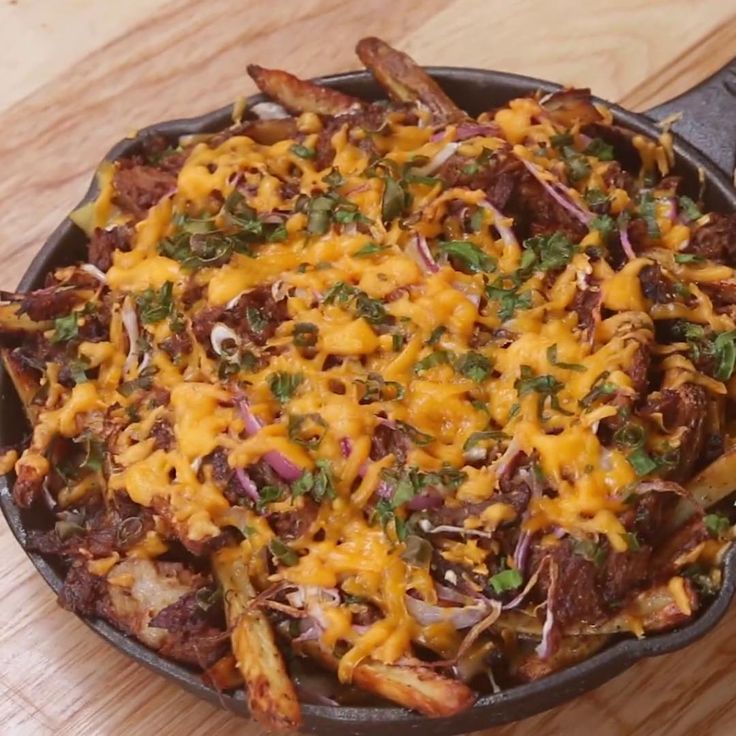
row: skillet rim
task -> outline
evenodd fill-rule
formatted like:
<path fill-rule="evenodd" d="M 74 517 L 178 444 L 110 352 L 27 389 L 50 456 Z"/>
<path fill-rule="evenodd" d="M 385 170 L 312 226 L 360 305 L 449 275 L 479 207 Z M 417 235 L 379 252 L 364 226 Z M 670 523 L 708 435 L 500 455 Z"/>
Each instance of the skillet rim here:
<path fill-rule="evenodd" d="M 534 682 L 515 686 L 501 693 L 481 696 L 471 708 L 452 717 L 431 719 L 398 707 L 358 706 L 327 706 L 302 703 L 304 720 L 303 729 L 321 733 L 378 734 L 388 726 L 396 726 L 430 736 L 459 733 L 484 727 L 520 720 L 561 704 L 613 678 L 641 659 L 677 650 L 704 636 L 724 615 L 736 594 L 736 544 L 723 557 L 723 586 L 702 614 L 691 623 L 679 629 L 641 639 L 623 639 L 580 663 Z M 202 682 L 200 676 L 182 665 L 164 658 L 101 620 L 76 616 L 115 648 L 195 694 L 240 715 L 249 715 L 242 691 L 235 695 L 222 695 Z M 527 76 L 476 68 L 431 66 L 424 69 L 438 80 L 451 97 L 457 85 L 476 86 L 509 99 L 538 90 L 546 93 L 562 89 L 560 85 Z M 198 116 L 155 123 L 139 130 L 134 137 L 123 139 L 110 149 L 102 160 L 109 161 L 134 151 L 144 136 L 159 132 L 169 137 L 221 130 L 232 122 L 232 104 Z M 675 133 L 674 146 L 676 158 L 691 167 L 702 167 L 706 173 L 706 199 L 720 198 L 736 211 L 736 193 L 726 175 L 697 149 Z M 18 290 L 26 290 L 39 284 L 69 240 L 80 236 L 78 229 L 67 216 L 51 234 L 31 262 L 20 282 Z M 43 556 L 25 550 L 25 533 L 19 509 L 13 504 L 7 475 L 0 478 L 0 506 L 12 532 L 47 584 L 58 594 L 62 581 L 54 567 Z M 318 77 L 314 81 L 325 86 L 354 91 L 356 85 L 362 88 L 361 96 L 377 98 L 384 96 L 367 70 Z M 660 132 L 651 119 L 594 96 L 612 110 L 615 120 L 636 131 L 656 138 Z M 12 389 L 3 370 L 0 387 L 0 433 L 5 433 L 3 409 L 7 405 Z M 75 209 L 93 199 L 97 192 L 95 177 Z M 246 98 L 249 106 L 268 98 L 260 93 Z"/>

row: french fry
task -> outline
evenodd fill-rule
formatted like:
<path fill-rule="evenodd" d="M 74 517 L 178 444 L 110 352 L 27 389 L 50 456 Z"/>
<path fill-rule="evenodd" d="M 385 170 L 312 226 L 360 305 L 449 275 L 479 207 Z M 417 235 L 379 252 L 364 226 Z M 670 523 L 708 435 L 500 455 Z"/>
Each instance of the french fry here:
<path fill-rule="evenodd" d="M 310 112 L 327 115 L 337 115 L 348 112 L 352 109 L 363 107 L 365 103 L 357 98 L 342 93 L 301 79 L 285 71 L 264 68 L 254 64 L 247 66 L 248 73 L 261 91 L 293 113 Z"/>
<path fill-rule="evenodd" d="M 52 321 L 34 321 L 26 314 L 20 311 L 20 302 L 11 302 L 4 304 L 0 304 L 0 340 L 5 339 L 19 338 L 28 335 L 45 331 L 53 326 Z"/>
<path fill-rule="evenodd" d="M 251 138 L 257 143 L 264 145 L 271 145 L 280 141 L 296 137 L 297 131 L 296 119 L 289 117 L 287 118 L 268 119 L 249 121 L 245 123 L 242 130 L 242 134 Z"/>
<path fill-rule="evenodd" d="M 361 688 L 430 717 L 444 717 L 451 716 L 470 707 L 476 699 L 473 691 L 462 682 L 444 677 L 434 670 L 419 663 L 410 665 L 384 664 L 376 661 L 366 660 L 356 666 L 353 672 L 353 683 Z M 296 643 L 294 647 L 303 652 L 326 668 L 334 671 L 338 669 L 339 660 L 322 645 L 314 641 Z"/>
<path fill-rule="evenodd" d="M 295 690 L 287 672 L 282 656 L 276 645 L 272 628 L 264 613 L 256 609 L 249 609 L 248 604 L 257 595 L 248 575 L 247 565 L 239 548 L 225 548 L 212 556 L 214 572 L 224 590 L 227 622 L 231 630 L 232 649 L 247 689 L 249 706 L 253 715 L 268 727 L 276 729 L 297 729 L 301 721 L 301 711 Z"/>
<path fill-rule="evenodd" d="M 40 407 L 32 403 L 41 386 L 38 379 L 28 367 L 13 354 L 12 350 L 5 348 L 0 351 L 2 363 L 14 387 L 23 406 L 26 415 L 31 424 L 35 426 L 39 415 Z"/>
<path fill-rule="evenodd" d="M 600 121 L 602 117 L 593 104 L 589 89 L 576 89 L 572 88 L 553 93 L 542 105 L 549 117 L 554 122 L 569 128 L 577 122 L 583 125 Z"/>
<path fill-rule="evenodd" d="M 736 490 L 736 445 L 731 445 L 726 452 L 705 468 L 691 480 L 685 486 L 695 501 L 706 508 L 714 505 L 732 493 Z"/>
<path fill-rule="evenodd" d="M 598 624 L 577 624 L 568 626 L 564 631 L 565 636 L 580 637 L 598 635 L 608 635 L 620 633 L 630 633 L 640 626 L 645 632 L 654 632 L 668 629 L 686 622 L 691 618 L 691 614 L 681 609 L 680 604 L 668 585 L 658 585 L 640 593 L 621 612 Z M 502 614 L 492 628 L 513 631 L 518 635 L 531 638 L 542 638 L 542 623 L 536 616 L 519 611 L 507 611 Z M 698 606 L 697 593 L 689 581 L 683 579 L 683 590 L 687 604 L 693 612 Z"/>
<path fill-rule="evenodd" d="M 466 118 L 467 114 L 457 107 L 433 79 L 407 55 L 393 48 L 378 38 L 369 37 L 361 40 L 356 47 L 356 53 L 364 64 L 395 101 L 413 103 L 420 102 L 428 108 L 437 122 L 456 122 Z"/>
<path fill-rule="evenodd" d="M 528 682 L 535 681 L 555 672 L 587 659 L 605 646 L 608 640 L 607 636 L 574 636 L 563 638 L 556 652 L 544 660 L 535 651 L 522 656 L 512 664 L 512 671 L 514 675 L 523 681 Z"/>

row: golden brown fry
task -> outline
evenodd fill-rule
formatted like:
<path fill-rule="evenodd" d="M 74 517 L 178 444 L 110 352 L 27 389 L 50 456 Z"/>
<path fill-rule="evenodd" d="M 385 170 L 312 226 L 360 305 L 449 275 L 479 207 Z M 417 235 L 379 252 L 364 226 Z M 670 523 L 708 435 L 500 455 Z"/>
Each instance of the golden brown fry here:
<path fill-rule="evenodd" d="M 686 484 L 686 488 L 697 503 L 706 508 L 715 504 L 736 490 L 736 445 L 731 445 L 726 452 L 709 465 Z"/>
<path fill-rule="evenodd" d="M 247 688 L 249 706 L 253 715 L 270 729 L 297 729 L 301 721 L 301 711 L 295 690 L 287 672 L 282 656 L 276 645 L 271 625 L 263 612 L 248 608 L 248 603 L 257 595 L 248 575 L 247 565 L 240 548 L 219 550 L 212 558 L 215 575 L 224 589 L 227 621 L 231 631 L 232 648 Z"/>
<path fill-rule="evenodd" d="M 601 649 L 609 641 L 607 636 L 576 636 L 563 638 L 556 652 L 546 659 L 542 659 L 536 652 L 523 655 L 512 665 L 512 672 L 521 680 L 527 682 L 538 680 L 560 670 L 587 659 Z"/>
<path fill-rule="evenodd" d="M 452 101 L 432 78 L 407 55 L 393 48 L 378 38 L 369 37 L 361 40 L 356 47 L 356 52 L 360 59 L 371 72 L 379 83 L 386 89 L 392 99 L 400 102 L 421 103 L 429 109 L 435 121 L 441 123 L 464 120 L 468 116 Z"/>
<path fill-rule="evenodd" d="M 552 121 L 566 128 L 572 127 L 577 122 L 582 125 L 601 121 L 602 117 L 593 104 L 589 88 L 577 89 L 572 88 L 556 92 L 544 101 L 542 106 Z"/>
<path fill-rule="evenodd" d="M 420 663 L 408 665 L 385 664 L 367 660 L 356 666 L 353 672 L 353 683 L 361 688 L 430 717 L 444 717 L 451 716 L 470 707 L 476 698 L 474 692 L 461 682 L 447 678 Z M 335 656 L 316 641 L 298 643 L 295 647 L 317 661 L 329 670 L 337 670 L 339 662 Z"/>
<path fill-rule="evenodd" d="M 342 93 L 301 79 L 287 72 L 280 70 L 267 69 L 257 65 L 252 64 L 247 67 L 248 73 L 261 91 L 293 113 L 310 112 L 327 115 L 338 115 L 359 107 L 363 107 L 365 103 L 357 98 Z"/>
<path fill-rule="evenodd" d="M 639 625 L 646 633 L 665 630 L 686 622 L 692 616 L 680 608 L 673 593 L 667 585 L 658 585 L 642 592 L 621 612 L 598 624 L 576 624 L 567 627 L 564 632 L 565 636 L 579 637 L 633 632 Z M 523 637 L 540 638 L 542 634 L 542 622 L 535 616 L 519 611 L 507 611 L 500 616 L 493 628 L 513 631 Z M 698 606 L 697 593 L 689 581 L 682 579 L 683 590 L 687 604 L 693 612 Z"/>
<path fill-rule="evenodd" d="M 5 304 L 0 304 L 0 338 L 6 337 L 20 337 L 24 335 L 41 332 L 51 328 L 54 324 L 50 321 L 34 321 L 27 314 L 20 312 L 20 302 L 13 302 Z"/>
<path fill-rule="evenodd" d="M 29 421 L 35 426 L 41 408 L 37 405 L 33 404 L 33 400 L 41 387 L 38 379 L 31 369 L 16 357 L 10 349 L 4 348 L 0 352 L 3 365 L 14 386 Z"/>
<path fill-rule="evenodd" d="M 280 141 L 296 137 L 297 131 L 296 119 L 289 117 L 287 118 L 268 119 L 249 121 L 243 125 L 242 134 L 251 138 L 256 142 L 263 145 L 271 145 Z"/>

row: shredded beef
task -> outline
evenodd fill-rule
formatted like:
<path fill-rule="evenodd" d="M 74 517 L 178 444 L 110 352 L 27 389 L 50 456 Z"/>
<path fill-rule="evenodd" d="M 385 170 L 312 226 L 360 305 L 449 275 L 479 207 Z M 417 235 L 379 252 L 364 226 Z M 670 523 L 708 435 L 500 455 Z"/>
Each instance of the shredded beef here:
<path fill-rule="evenodd" d="M 192 349 L 192 342 L 188 333 L 182 331 L 172 335 L 161 342 L 159 346 L 166 353 L 174 360 L 180 356 L 190 353 Z"/>
<path fill-rule="evenodd" d="M 162 197 L 174 191 L 176 186 L 176 175 L 156 167 L 135 163 L 129 159 L 123 159 L 118 162 L 118 167 L 113 177 L 114 201 L 124 212 L 133 216 L 135 220 L 141 220 L 145 218 L 149 209 L 160 201 Z"/>
<path fill-rule="evenodd" d="M 672 302 L 677 299 L 677 295 L 674 282 L 669 278 L 658 264 L 644 266 L 639 273 L 639 279 L 644 296 L 652 302 L 656 304 L 664 304 Z"/>
<path fill-rule="evenodd" d="M 375 429 L 371 441 L 370 456 L 372 460 L 379 460 L 390 454 L 394 455 L 398 463 L 403 464 L 406 459 L 407 452 L 409 448 L 409 443 L 405 433 L 398 428 L 385 423 L 379 423 Z"/>
<path fill-rule="evenodd" d="M 639 412 L 644 416 L 660 412 L 665 430 L 671 434 L 684 427 L 684 430 L 678 436 L 678 450 L 676 463 L 666 474 L 666 478 L 675 481 L 684 481 L 690 478 L 697 467 L 702 464 L 702 455 L 706 439 L 706 421 L 708 413 L 708 396 L 704 387 L 694 384 L 685 384 L 676 389 L 667 389 L 649 396 L 646 403 Z"/>
<path fill-rule="evenodd" d="M 88 261 L 97 267 L 105 273 L 112 265 L 113 251 L 118 250 L 125 252 L 129 251 L 131 247 L 132 229 L 127 226 L 116 226 L 108 230 L 96 227 L 88 244 Z"/>
<path fill-rule="evenodd" d="M 255 344 L 261 346 L 274 335 L 278 326 L 288 318 L 287 303 L 286 297 L 278 300 L 273 298 L 271 285 L 262 285 L 244 294 L 228 312 L 227 322 L 238 333 L 246 336 Z"/>
<path fill-rule="evenodd" d="M 104 578 L 90 573 L 85 560 L 77 564 L 73 565 L 68 571 L 59 595 L 59 602 L 62 607 L 83 616 L 98 616 L 100 603 L 106 598 L 106 584 Z"/>
<path fill-rule="evenodd" d="M 319 506 L 309 497 L 304 497 L 302 508 L 297 508 L 285 512 L 270 514 L 267 518 L 275 534 L 279 537 L 286 540 L 291 540 L 299 538 L 307 531 L 319 512 Z"/>
<path fill-rule="evenodd" d="M 47 531 L 29 530 L 26 545 L 27 549 L 44 554 L 51 554 L 69 558 L 80 556 L 85 559 L 88 553 L 97 558 L 109 556 L 114 552 L 122 552 L 138 543 L 146 533 L 154 528 L 153 516 L 149 510 L 134 503 L 126 496 L 119 494 L 109 508 L 101 504 L 79 513 L 85 514 L 78 523 L 79 531 L 73 534 L 60 536 L 60 525 Z"/>
<path fill-rule="evenodd" d="M 577 289 L 570 307 L 570 311 L 576 313 L 578 317 L 578 325 L 586 341 L 591 341 L 594 335 L 596 326 L 600 319 L 602 296 L 600 289 L 596 286 L 589 285 L 586 289 Z"/>
<path fill-rule="evenodd" d="M 155 447 L 162 450 L 167 451 L 171 450 L 175 443 L 175 438 L 173 430 L 169 422 L 165 419 L 161 418 L 154 423 L 151 429 L 151 435 L 154 439 Z"/>
<path fill-rule="evenodd" d="M 20 313 L 26 313 L 33 321 L 42 321 L 49 320 L 69 314 L 78 298 L 75 290 L 56 285 L 24 294 L 20 307 Z"/>
<path fill-rule="evenodd" d="M 732 266 L 736 266 L 736 213 L 726 214 L 710 213 L 708 222 L 695 229 L 685 250 L 703 257 Z"/>

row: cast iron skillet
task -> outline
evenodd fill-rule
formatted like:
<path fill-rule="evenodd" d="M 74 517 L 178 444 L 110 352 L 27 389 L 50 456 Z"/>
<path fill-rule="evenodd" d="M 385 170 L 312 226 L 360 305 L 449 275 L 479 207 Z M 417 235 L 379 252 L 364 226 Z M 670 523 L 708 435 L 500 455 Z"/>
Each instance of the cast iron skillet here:
<path fill-rule="evenodd" d="M 556 706 L 611 679 L 642 658 L 677 650 L 707 634 L 723 616 L 736 593 L 736 546 L 725 556 L 723 588 L 698 619 L 679 630 L 639 640 L 625 639 L 583 662 L 539 681 L 481 697 L 472 709 L 451 718 L 429 719 L 396 707 L 333 707 L 307 704 L 303 705 L 304 729 L 315 733 L 357 736 L 404 732 L 421 733 L 425 736 L 457 734 L 524 718 Z M 685 188 L 697 195 L 699 167 L 706 174 L 705 200 L 708 210 L 736 211 L 736 195 L 731 180 L 736 152 L 736 58 L 729 65 L 690 92 L 643 115 L 611 105 L 616 120 L 631 129 L 655 138 L 660 132 L 653 123 L 678 110 L 686 115 L 676 127 L 676 172 L 685 178 Z M 477 69 L 432 67 L 428 70 L 460 107 L 474 114 L 538 90 L 550 92 L 560 88 L 556 84 L 511 74 Z M 198 695 L 242 715 L 249 713 L 242 695 L 222 696 L 202 683 L 199 676 L 183 666 L 167 660 L 98 619 L 84 622 L 115 647 Z M 85 236 L 67 217 L 51 235 L 20 282 L 19 291 L 41 287 L 46 272 L 86 257 Z M 110 160 L 136 152 L 144 135 L 158 132 L 175 140 L 179 135 L 219 131 L 231 123 L 231 105 L 200 117 L 166 122 L 144 128 L 136 137 L 119 142 L 105 157 Z M 0 376 L 0 446 L 19 441 L 26 430 L 21 407 L 5 374 Z M 365 99 L 377 99 L 383 94 L 369 73 L 361 71 L 320 78 L 319 83 Z M 0 505 L 16 538 L 23 545 L 25 527 L 42 522 L 39 511 L 19 512 L 11 500 L 7 478 L 0 478 Z M 55 593 L 61 588 L 63 572 L 57 565 L 34 553 L 28 556 Z M 93 184 L 80 204 L 92 200 L 96 192 Z M 260 96 L 249 99 L 252 104 L 265 99 Z"/>

